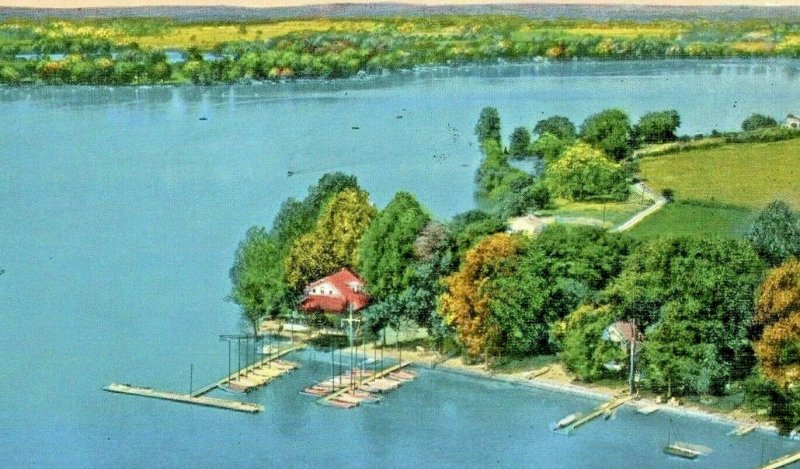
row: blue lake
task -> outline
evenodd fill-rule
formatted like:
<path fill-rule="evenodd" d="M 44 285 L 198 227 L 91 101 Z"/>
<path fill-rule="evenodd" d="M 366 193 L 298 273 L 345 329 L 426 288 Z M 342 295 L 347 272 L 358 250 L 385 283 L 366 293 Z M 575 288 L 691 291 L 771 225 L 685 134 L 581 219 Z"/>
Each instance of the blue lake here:
<path fill-rule="evenodd" d="M 384 77 L 339 81 L 200 87 L 46 87 L 0 88 L 0 201 L 0 309 L 4 318 L 0 341 L 0 456 L 4 467 L 118 467 L 383 465 L 402 467 L 674 467 L 687 463 L 663 455 L 668 415 L 644 416 L 623 409 L 613 421 L 592 423 L 570 438 L 549 432 L 549 425 L 567 414 L 593 406 L 589 400 L 429 370 L 379 405 L 347 411 L 321 407 L 297 393 L 303 386 L 328 373 L 324 354 L 299 353 L 304 368 L 247 397 L 268 407 L 265 413 L 254 416 L 108 394 L 100 389 L 112 381 L 136 383 L 162 389 L 185 390 L 193 363 L 195 383 L 210 382 L 227 371 L 227 349 L 217 335 L 240 330 L 237 308 L 225 301 L 234 248 L 251 224 L 269 225 L 285 197 L 299 197 L 324 173 L 337 170 L 355 174 L 381 207 L 399 190 L 413 191 L 436 217 L 447 218 L 472 207 L 473 175 L 480 157 L 472 130 L 481 108 L 491 104 L 500 110 L 505 135 L 555 113 L 577 122 L 606 107 L 620 107 L 636 118 L 649 110 L 678 109 L 684 134 L 734 129 L 754 111 L 780 117 L 800 110 L 799 62 L 776 61 L 576 62 L 421 70 Z M 715 448 L 711 455 L 691 464 L 698 467 L 754 467 L 761 461 L 799 446 L 777 436 L 756 434 L 737 440 L 725 436 L 728 426 L 674 417 L 681 438 Z"/>

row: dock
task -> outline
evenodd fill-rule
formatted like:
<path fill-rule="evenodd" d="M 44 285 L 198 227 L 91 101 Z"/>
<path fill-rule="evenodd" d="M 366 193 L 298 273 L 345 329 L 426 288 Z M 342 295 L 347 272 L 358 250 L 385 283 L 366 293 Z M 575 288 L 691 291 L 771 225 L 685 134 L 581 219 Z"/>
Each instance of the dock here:
<path fill-rule="evenodd" d="M 189 394 L 181 394 L 170 392 L 154 390 L 150 388 L 124 384 L 113 383 L 104 388 L 104 390 L 111 392 L 178 402 L 218 408 L 242 412 L 255 413 L 263 411 L 264 407 L 258 404 L 214 398 L 202 396 L 193 396 Z"/>
<path fill-rule="evenodd" d="M 191 396 L 196 397 L 202 396 L 229 383 L 234 383 L 239 381 L 251 374 L 257 375 L 264 372 L 264 367 L 270 367 L 271 364 L 286 355 L 304 348 L 303 346 L 295 346 L 287 348 L 256 362 L 233 373 L 192 393 Z M 276 372 L 262 375 L 252 383 L 256 384 L 263 385 L 297 367 L 293 364 L 289 366 L 281 366 Z M 255 386 L 241 386 L 248 390 Z M 265 380 L 260 378 L 268 378 Z"/>
<path fill-rule="evenodd" d="M 599 406 L 591 412 L 579 418 L 573 422 L 565 426 L 567 433 L 571 433 L 581 426 L 602 415 L 611 412 L 632 399 L 632 396 L 625 396 L 616 398 Z"/>
<path fill-rule="evenodd" d="M 753 432 L 756 428 L 756 424 L 742 424 L 729 433 L 734 436 L 744 436 L 748 434 Z"/>
<path fill-rule="evenodd" d="M 794 463 L 800 461 L 800 451 L 780 457 L 769 462 L 765 465 L 759 467 L 759 469 L 776 469 L 784 467 Z"/>
<path fill-rule="evenodd" d="M 264 410 L 263 405 L 204 396 L 217 388 L 223 389 L 226 384 L 240 392 L 246 392 L 256 387 L 264 385 L 270 381 L 296 368 L 296 364 L 289 362 L 278 361 L 282 357 L 304 347 L 302 346 L 295 346 L 280 351 L 241 369 L 215 382 L 187 394 L 155 390 L 149 387 L 126 384 L 113 383 L 102 389 L 110 392 L 184 403 L 250 413 L 256 413 Z"/>
<path fill-rule="evenodd" d="M 375 394 L 395 389 L 400 386 L 402 382 L 413 380 L 415 376 L 408 372 L 401 372 L 402 369 L 412 364 L 412 361 L 406 361 L 378 372 L 372 372 L 368 370 L 352 370 L 339 377 L 339 384 L 336 377 L 308 388 L 302 392 L 313 395 L 320 395 L 317 403 L 343 408 L 351 408 L 363 403 L 377 402 L 379 399 Z M 343 376 L 352 377 L 352 381 Z"/>

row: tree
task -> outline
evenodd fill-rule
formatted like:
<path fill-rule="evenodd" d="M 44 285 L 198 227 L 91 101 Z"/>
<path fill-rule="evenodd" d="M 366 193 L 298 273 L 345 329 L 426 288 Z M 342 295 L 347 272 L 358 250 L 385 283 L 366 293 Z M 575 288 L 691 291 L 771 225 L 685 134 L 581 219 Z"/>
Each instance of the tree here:
<path fill-rule="evenodd" d="M 792 211 L 788 204 L 782 201 L 774 201 L 767 206 L 758 216 L 751 226 L 747 237 L 761 257 L 771 266 L 776 266 L 792 256 L 800 256 L 800 216 Z"/>
<path fill-rule="evenodd" d="M 577 143 L 564 152 L 563 156 L 548 166 L 546 176 L 553 194 L 576 201 L 604 198 L 621 201 L 627 198 L 629 189 L 626 173 L 621 165 L 610 160 L 599 150 L 595 149 L 584 143 Z"/>
<path fill-rule="evenodd" d="M 680 393 L 720 393 L 730 380 L 745 377 L 752 369 L 754 357 L 748 340 L 753 316 L 753 300 L 763 272 L 763 264 L 749 244 L 745 241 L 687 237 L 654 239 L 637 246 L 627 259 L 623 271 L 601 295 L 601 304 L 609 304 L 618 318 L 633 319 L 648 332 L 642 355 L 649 385 L 655 390 Z"/>
<path fill-rule="evenodd" d="M 546 119 L 538 121 L 534 128 L 534 132 L 541 137 L 548 133 L 561 140 L 568 143 L 572 143 L 577 138 L 576 127 L 567 117 L 561 116 L 551 116 Z"/>
<path fill-rule="evenodd" d="M 483 142 L 487 140 L 491 140 L 495 141 L 499 144 L 501 144 L 501 131 L 499 114 L 497 109 L 493 107 L 486 107 L 481 110 L 480 116 L 475 128 L 475 133 L 479 142 Z"/>
<path fill-rule="evenodd" d="M 800 260 L 792 259 L 771 271 L 762 285 L 756 308 L 755 323 L 765 328 L 762 335 L 755 345 L 755 351 L 760 361 L 763 372 L 766 377 L 785 389 L 800 382 Z"/>
<path fill-rule="evenodd" d="M 346 175 L 340 172 L 324 174 L 317 183 L 309 188 L 307 196 L 301 201 L 290 198 L 284 202 L 274 220 L 271 233 L 287 250 L 295 240 L 313 229 L 323 208 L 333 196 L 346 189 L 360 190 L 356 176 Z"/>
<path fill-rule="evenodd" d="M 254 335 L 258 333 L 258 323 L 263 317 L 277 315 L 287 295 L 283 267 L 283 254 L 276 240 L 268 235 L 263 227 L 253 227 L 248 230 L 245 238 L 239 245 L 234 256 L 234 262 L 229 274 L 232 284 L 232 288 L 229 299 L 241 307 L 243 316 L 253 328 Z"/>
<path fill-rule="evenodd" d="M 540 157 L 548 164 L 556 161 L 570 145 L 563 140 L 560 139 L 550 132 L 546 132 L 539 137 L 531 146 L 531 153 Z"/>
<path fill-rule="evenodd" d="M 486 236 L 505 231 L 509 228 L 507 221 L 499 217 L 480 210 L 472 210 L 467 212 L 454 216 L 449 226 L 452 233 L 456 256 L 460 259 L 471 248 Z"/>
<path fill-rule="evenodd" d="M 675 133 L 680 124 L 680 117 L 677 111 L 673 110 L 667 110 L 658 112 L 651 112 L 642 116 L 634 128 L 633 133 L 640 144 L 644 143 L 649 144 L 669 142 L 675 141 L 677 137 Z"/>
<path fill-rule="evenodd" d="M 334 196 L 323 209 L 313 230 L 294 241 L 284 261 L 287 283 L 291 289 L 297 290 L 312 280 L 329 274 L 343 267 L 355 269 L 358 264 L 358 248 L 361 238 L 376 214 L 376 208 L 370 203 L 367 192 L 354 189 L 345 189 Z"/>
<path fill-rule="evenodd" d="M 490 305 L 491 298 L 485 286 L 489 280 L 512 268 L 513 263 L 508 261 L 519 253 L 522 246 L 521 238 L 503 233 L 499 233 L 484 238 L 467 253 L 465 260 L 458 271 L 444 280 L 446 291 L 442 294 L 439 304 L 439 313 L 456 329 L 459 339 L 471 356 L 475 357 L 483 353 L 488 364 L 488 355 L 497 351 L 498 331 L 496 321 L 492 316 Z"/>
<path fill-rule="evenodd" d="M 406 192 L 398 192 L 385 209 L 378 214 L 365 232 L 359 247 L 359 259 L 358 272 L 365 281 L 367 290 L 375 297 L 382 297 L 399 293 L 409 286 L 410 279 L 414 271 L 414 245 L 420 231 L 430 220 L 429 216 L 413 195 Z"/>
<path fill-rule="evenodd" d="M 612 309 L 607 305 L 599 307 L 591 305 L 584 305 L 579 307 L 564 319 L 555 325 L 553 334 L 560 347 L 559 356 L 569 371 L 575 374 L 578 379 L 591 382 L 611 375 L 604 365 L 610 362 L 623 360 L 626 354 L 619 345 L 603 338 L 603 334 L 607 327 L 613 323 L 616 318 Z"/>
<path fill-rule="evenodd" d="M 530 151 L 531 139 L 530 132 L 524 127 L 516 127 L 510 137 L 509 153 L 512 158 L 521 159 L 530 156 Z"/>
<path fill-rule="evenodd" d="M 582 139 L 596 148 L 600 149 L 617 161 L 629 157 L 632 152 L 630 144 L 632 130 L 628 114 L 618 109 L 608 109 L 587 118 L 581 126 L 580 135 Z"/>
<path fill-rule="evenodd" d="M 765 128 L 774 127 L 778 126 L 778 122 L 773 118 L 762 114 L 754 113 L 749 117 L 742 122 L 742 130 L 747 132 L 749 131 L 753 131 Z"/>

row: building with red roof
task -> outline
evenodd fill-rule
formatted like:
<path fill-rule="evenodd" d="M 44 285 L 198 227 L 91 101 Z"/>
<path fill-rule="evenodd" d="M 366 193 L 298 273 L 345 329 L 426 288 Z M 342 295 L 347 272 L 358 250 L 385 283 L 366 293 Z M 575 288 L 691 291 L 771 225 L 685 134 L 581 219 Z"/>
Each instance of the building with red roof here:
<path fill-rule="evenodd" d="M 304 289 L 304 296 L 299 306 L 305 312 L 320 311 L 332 313 L 346 313 L 351 306 L 354 312 L 362 309 L 369 304 L 369 299 L 364 290 L 364 281 L 348 269 L 344 268 L 338 272 L 310 283 Z"/>

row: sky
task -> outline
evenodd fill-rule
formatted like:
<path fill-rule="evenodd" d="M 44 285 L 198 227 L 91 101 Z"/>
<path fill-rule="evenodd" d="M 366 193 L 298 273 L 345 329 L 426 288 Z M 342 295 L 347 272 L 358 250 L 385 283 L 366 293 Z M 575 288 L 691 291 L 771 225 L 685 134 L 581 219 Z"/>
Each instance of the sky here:
<path fill-rule="evenodd" d="M 678 5 L 736 5 L 785 6 L 798 5 L 799 0 L 539 0 L 526 2 L 525 0 L 448 0 L 442 1 L 424 0 L 283 0 L 0 0 L 0 6 L 15 7 L 62 8 L 97 7 L 120 7 L 166 5 L 207 6 L 225 5 L 232 6 L 257 7 L 290 6 L 312 5 L 342 3 L 399 3 L 422 4 L 448 4 L 523 3 L 558 4 L 612 4 L 673 6 Z"/>

